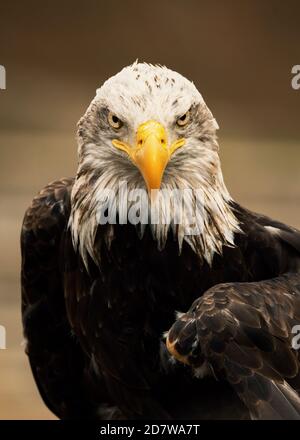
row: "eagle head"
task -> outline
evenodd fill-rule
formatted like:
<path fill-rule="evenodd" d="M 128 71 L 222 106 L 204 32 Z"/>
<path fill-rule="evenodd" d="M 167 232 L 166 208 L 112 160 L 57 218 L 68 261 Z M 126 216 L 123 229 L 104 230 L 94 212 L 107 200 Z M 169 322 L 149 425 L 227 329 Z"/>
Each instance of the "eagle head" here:
<path fill-rule="evenodd" d="M 141 210 L 145 211 L 153 201 L 153 192 L 162 194 L 161 199 L 165 200 L 168 192 L 190 190 L 187 198 L 188 210 L 200 204 L 195 194 L 201 194 L 201 215 L 196 216 L 196 222 L 199 227 L 194 234 L 186 233 L 186 214 L 181 215 L 181 223 L 174 220 L 178 203 L 171 204 L 170 214 L 167 221 L 163 221 L 163 215 L 159 215 L 159 221 L 154 224 L 148 214 L 149 225 L 159 248 L 164 249 L 170 228 L 177 237 L 180 253 L 184 239 L 201 258 L 205 259 L 210 263 L 215 252 L 221 252 L 224 244 L 233 245 L 233 235 L 239 228 L 230 206 L 231 199 L 223 180 L 218 152 L 217 132 L 218 124 L 194 84 L 183 76 L 165 67 L 135 62 L 106 81 L 99 89 L 84 115 L 79 121 L 77 134 L 79 163 L 75 183 L 72 191 L 70 224 L 74 246 L 78 247 L 84 261 L 87 262 L 87 254 L 97 261 L 97 251 L 94 245 L 95 237 L 103 210 L 113 205 L 111 197 L 122 199 L 114 206 L 119 218 L 126 217 L 133 205 L 132 191 L 142 190 L 149 196 L 144 198 Z M 120 182 L 126 182 L 126 196 L 121 195 Z M 111 240 L 113 236 L 113 223 L 108 234 Z"/>

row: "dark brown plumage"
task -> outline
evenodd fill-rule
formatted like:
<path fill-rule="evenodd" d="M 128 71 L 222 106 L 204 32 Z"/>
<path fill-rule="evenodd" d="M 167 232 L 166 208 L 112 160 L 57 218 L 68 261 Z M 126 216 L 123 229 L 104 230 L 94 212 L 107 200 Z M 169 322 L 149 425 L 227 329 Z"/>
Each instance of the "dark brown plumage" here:
<path fill-rule="evenodd" d="M 70 213 L 70 193 L 74 179 L 65 179 L 49 185 L 34 199 L 24 218 L 21 240 L 22 250 L 22 307 L 24 331 L 27 341 L 27 351 L 35 379 L 45 403 L 59 418 L 299 418 L 299 353 L 291 347 L 291 327 L 300 322 L 300 234 L 297 230 L 246 210 L 237 204 L 232 207 L 242 229 L 235 237 L 235 247 L 224 247 L 222 255 L 214 255 L 212 266 L 200 260 L 187 244 L 183 243 L 182 254 L 178 255 L 177 244 L 169 237 L 164 249 L 160 251 L 149 232 L 139 239 L 134 226 L 116 224 L 114 241 L 108 247 L 104 225 L 98 228 L 95 247 L 101 254 L 101 268 L 89 259 L 89 274 L 78 253 L 74 250 L 68 225 Z M 184 362 L 176 362 L 169 354 L 162 334 L 171 328 L 168 341 L 170 351 Z M 204 363 L 212 376 L 196 377 Z M 187 312 L 174 323 L 177 310 Z"/>

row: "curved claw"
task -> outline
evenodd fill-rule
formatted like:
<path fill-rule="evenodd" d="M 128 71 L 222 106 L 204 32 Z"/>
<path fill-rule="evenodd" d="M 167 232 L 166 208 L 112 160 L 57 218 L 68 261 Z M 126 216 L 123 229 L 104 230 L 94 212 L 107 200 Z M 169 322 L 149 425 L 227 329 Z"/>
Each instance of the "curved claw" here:
<path fill-rule="evenodd" d="M 167 334 L 166 345 L 169 352 L 175 359 L 182 363 L 196 367 L 200 366 L 204 360 L 201 354 L 201 349 L 197 330 L 196 319 L 193 313 L 187 313 L 182 315 L 173 325 Z"/>

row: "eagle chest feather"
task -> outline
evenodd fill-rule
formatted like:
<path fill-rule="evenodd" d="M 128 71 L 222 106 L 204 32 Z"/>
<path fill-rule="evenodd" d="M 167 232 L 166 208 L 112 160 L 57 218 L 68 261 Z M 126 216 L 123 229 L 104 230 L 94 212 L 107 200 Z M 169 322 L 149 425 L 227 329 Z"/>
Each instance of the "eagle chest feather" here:
<path fill-rule="evenodd" d="M 184 245 L 181 253 L 178 252 L 178 245 L 170 236 L 164 249 L 160 252 L 150 233 L 146 231 L 143 238 L 139 238 L 134 227 L 116 225 L 115 230 L 115 237 L 108 249 L 103 239 L 104 234 L 99 231 L 95 244 L 101 259 L 99 265 L 89 259 L 89 271 L 87 271 L 79 255 L 75 254 L 70 237 L 66 241 L 67 261 L 72 260 L 74 267 L 70 270 L 66 270 L 65 281 L 68 313 L 76 333 L 80 334 L 83 339 L 93 339 L 98 340 L 97 346 L 99 350 L 107 332 L 112 343 L 113 334 L 117 340 L 126 341 L 128 351 L 140 350 L 140 344 L 153 358 L 153 344 L 158 355 L 160 341 L 163 333 L 172 325 L 175 317 L 175 311 L 186 311 L 191 303 L 208 289 L 219 282 L 248 280 L 246 265 L 239 248 L 225 248 L 222 256 L 215 255 L 212 266 L 200 260 L 188 245 Z M 89 316 L 83 322 L 82 316 Z"/>

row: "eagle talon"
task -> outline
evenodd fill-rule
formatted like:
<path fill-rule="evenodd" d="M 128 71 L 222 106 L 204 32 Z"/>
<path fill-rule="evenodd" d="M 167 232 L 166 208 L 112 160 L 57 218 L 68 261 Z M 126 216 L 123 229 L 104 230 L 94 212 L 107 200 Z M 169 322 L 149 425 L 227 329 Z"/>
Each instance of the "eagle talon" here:
<path fill-rule="evenodd" d="M 195 367 L 199 367 L 203 362 L 201 354 L 201 349 L 200 342 L 198 337 L 195 318 L 193 314 L 189 313 L 180 316 L 180 317 L 173 325 L 167 335 L 166 340 L 166 345 L 169 352 L 175 359 L 182 363 Z"/>

